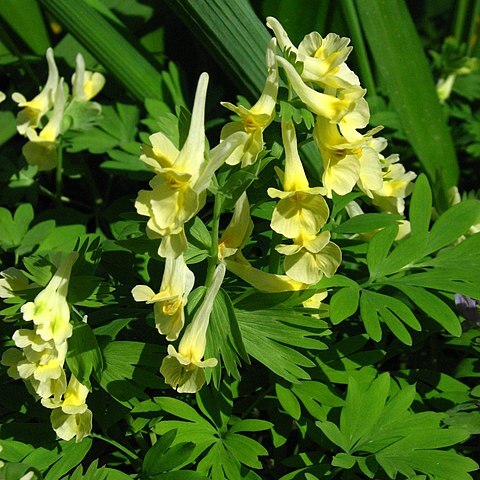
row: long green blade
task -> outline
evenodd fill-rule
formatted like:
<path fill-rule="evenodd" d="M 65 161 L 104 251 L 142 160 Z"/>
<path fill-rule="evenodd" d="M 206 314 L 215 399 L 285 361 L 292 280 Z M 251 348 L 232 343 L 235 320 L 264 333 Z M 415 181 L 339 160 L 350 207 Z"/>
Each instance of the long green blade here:
<path fill-rule="evenodd" d="M 434 82 L 418 35 L 404 0 L 363 0 L 356 3 L 364 31 L 383 84 L 394 107 L 398 113 L 407 136 L 425 171 L 433 182 L 443 178 L 444 186 L 448 187 L 458 184 L 459 169 L 453 143 L 442 109 L 437 97 Z"/>
<path fill-rule="evenodd" d="M 243 93 L 256 97 L 262 90 L 266 78 L 265 52 L 270 36 L 266 28 L 255 14 L 249 3 L 245 0 L 201 0 L 167 0 L 167 2 L 185 24 L 212 53 L 222 67 L 230 76 Z"/>
<path fill-rule="evenodd" d="M 133 97 L 142 101 L 146 98 L 162 99 L 161 84 L 162 80 L 160 72 L 127 40 L 98 12 L 83 1 L 73 2 L 69 0 L 41 0 L 42 4 L 105 68 L 111 72 Z"/>

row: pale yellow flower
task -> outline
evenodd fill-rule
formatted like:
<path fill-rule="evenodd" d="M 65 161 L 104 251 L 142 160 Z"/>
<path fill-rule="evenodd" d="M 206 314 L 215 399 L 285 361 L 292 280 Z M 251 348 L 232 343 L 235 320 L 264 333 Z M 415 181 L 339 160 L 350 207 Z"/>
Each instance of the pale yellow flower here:
<path fill-rule="evenodd" d="M 324 275 L 330 278 L 334 275 L 341 262 L 342 257 L 340 248 L 330 240 L 330 233 L 327 231 L 315 236 L 316 235 L 303 234 L 294 240 L 294 244 L 290 245 L 277 245 L 276 250 L 280 253 L 286 255 L 284 266 L 286 274 L 293 279 L 299 282 L 303 282 L 310 285 L 318 282 Z"/>
<path fill-rule="evenodd" d="M 250 208 L 246 192 L 244 192 L 236 202 L 232 219 L 219 240 L 218 247 L 218 256 L 219 260 L 222 260 L 233 255 L 244 246 L 251 234 L 253 229 L 253 223 L 250 216 Z"/>
<path fill-rule="evenodd" d="M 72 267 L 78 257 L 78 252 L 72 252 L 65 257 L 59 266 L 49 283 L 36 297 L 33 302 L 29 302 L 20 307 L 23 314 L 24 320 L 33 322 L 36 327 L 36 333 L 45 341 L 53 340 L 57 346 L 61 344 L 72 335 L 72 326 L 70 322 L 70 309 L 66 299 L 68 291 L 68 286 Z"/>
<path fill-rule="evenodd" d="M 227 258 L 225 262 L 227 269 L 253 287 L 262 292 L 277 293 L 292 291 L 299 291 L 307 289 L 308 285 L 302 282 L 295 281 L 286 275 L 281 275 L 265 272 L 252 266 L 244 257 L 241 252 L 237 252 L 235 256 Z"/>
<path fill-rule="evenodd" d="M 221 286 L 225 273 L 225 264 L 220 262 L 215 271 L 211 285 L 207 289 L 205 296 L 192 321 L 187 327 L 178 346 L 178 353 L 173 345 L 168 345 L 168 356 L 163 359 L 160 371 L 165 378 L 165 382 L 171 386 L 180 393 L 194 393 L 200 390 L 205 382 L 205 376 L 204 369 L 215 367 L 218 362 L 216 358 L 202 359 L 205 353 L 206 343 L 206 335 L 215 298 Z"/>
<path fill-rule="evenodd" d="M 140 190 L 135 205 L 138 213 L 149 217 L 147 224 L 147 233 L 150 238 L 161 238 L 159 254 L 164 257 L 176 258 L 184 252 L 187 246 L 187 242 L 184 231 L 184 224 L 192 218 L 205 204 L 206 192 L 214 173 L 225 161 L 239 142 L 239 138 L 244 138 L 245 134 L 232 136 L 231 142 L 225 142 L 212 150 L 209 162 L 205 160 L 204 114 L 208 79 L 208 74 L 204 73 L 200 76 L 196 92 L 189 132 L 185 143 L 180 152 L 163 133 L 158 133 L 150 137 L 153 149 L 145 149 L 145 154 L 140 159 L 157 173 L 150 183 L 151 190 Z"/>
<path fill-rule="evenodd" d="M 226 140 L 229 136 L 238 132 L 244 132 L 248 135 L 245 141 L 237 147 L 233 155 L 229 157 L 226 163 L 233 165 L 240 163 L 244 167 L 253 164 L 262 150 L 264 145 L 263 138 L 263 132 L 273 120 L 275 116 L 275 110 L 279 81 L 278 70 L 275 53 L 276 47 L 276 43 L 275 39 L 271 39 L 266 52 L 266 63 L 268 71 L 268 76 L 262 94 L 256 103 L 249 110 L 241 105 L 236 106 L 228 102 L 221 102 L 222 105 L 237 114 L 242 120 L 229 123 L 223 127 L 221 134 L 221 141 Z"/>
<path fill-rule="evenodd" d="M 51 108 L 54 102 L 55 93 L 58 85 L 58 81 L 59 77 L 53 54 L 53 50 L 48 47 L 46 55 L 49 71 L 47 81 L 45 85 L 39 94 L 28 102 L 23 95 L 17 92 L 12 94 L 12 99 L 17 103 L 19 107 L 24 107 L 17 115 L 17 129 L 20 134 L 25 135 L 28 128 L 36 128 L 39 124 L 41 119 Z"/>
<path fill-rule="evenodd" d="M 151 288 L 145 285 L 137 285 L 132 290 L 132 294 L 136 302 L 144 301 L 148 304 L 154 303 L 155 324 L 160 334 L 166 335 L 166 340 L 171 341 L 176 340 L 184 325 L 184 308 L 188 300 L 188 296 L 194 285 L 194 274 L 189 269 L 185 262 L 183 255 L 181 255 L 175 259 L 167 258 L 165 264 L 165 268 L 159 293 L 155 294 Z"/>
<path fill-rule="evenodd" d="M 387 166 L 383 174 L 384 175 L 382 188 L 373 191 L 373 204 L 378 206 L 386 212 L 403 214 L 405 206 L 405 197 L 409 195 L 413 189 L 412 181 L 418 176 L 412 171 L 406 171 L 404 166 L 398 162 L 398 155 L 392 155 L 384 160 Z"/>
<path fill-rule="evenodd" d="M 296 61 L 303 64 L 303 67 L 301 75 L 303 80 L 307 82 L 317 82 L 324 86 L 330 86 L 336 88 L 343 88 L 355 85 L 359 85 L 359 80 L 355 73 L 349 69 L 345 62 L 353 47 L 348 46 L 350 39 L 345 37 L 340 37 L 334 33 L 330 33 L 324 38 L 317 32 L 313 32 L 305 36 L 297 49 L 292 43 L 280 22 L 273 17 L 267 17 L 267 26 L 273 30 L 282 51 L 287 56 L 292 53 L 296 55 Z"/>
<path fill-rule="evenodd" d="M 26 128 L 26 134 L 29 140 L 22 148 L 22 153 L 29 164 L 37 166 L 39 171 L 47 171 L 55 168 L 57 164 L 57 138 L 62 132 L 61 128 L 66 100 L 63 84 L 63 79 L 61 79 L 56 90 L 53 112 L 51 118 L 39 134 L 32 128 Z"/>
<path fill-rule="evenodd" d="M 46 341 L 41 338 L 34 330 L 20 329 L 15 332 L 13 336 L 16 346 L 20 349 L 10 349 L 6 351 L 2 357 L 2 364 L 9 367 L 8 374 L 15 379 L 22 379 L 30 383 L 34 391 L 42 398 L 47 398 L 53 395 L 57 397 L 61 395 L 66 387 L 65 374 L 63 368 L 65 361 L 67 350 L 67 341 L 57 345 L 52 340 Z"/>
<path fill-rule="evenodd" d="M 91 72 L 85 70 L 85 63 L 82 55 L 79 52 L 76 57 L 76 70 L 72 77 L 72 91 L 73 99 L 80 101 L 87 101 L 96 96 L 104 86 L 105 82 L 105 78 L 100 72 Z"/>
<path fill-rule="evenodd" d="M 333 123 L 339 123 L 345 115 L 354 110 L 357 103 L 365 95 L 366 90 L 358 86 L 353 86 L 336 91 L 336 96 L 320 92 L 306 85 L 301 77 L 292 65 L 286 60 L 277 56 L 277 61 L 284 70 L 293 89 L 298 96 L 307 107 L 314 113 L 329 120 Z"/>
<path fill-rule="evenodd" d="M 0 103 L 2 103 L 6 98 L 6 97 L 5 93 L 0 91 Z"/>
<path fill-rule="evenodd" d="M 329 209 L 325 200 L 321 195 L 326 190 L 321 187 L 310 187 L 298 153 L 294 123 L 282 122 L 282 137 L 285 150 L 285 172 L 283 178 L 283 191 L 273 188 L 268 189 L 268 195 L 272 198 L 281 198 L 273 212 L 271 224 L 272 229 L 288 238 L 298 237 L 303 230 L 314 235 L 322 228 L 329 216 Z"/>
<path fill-rule="evenodd" d="M 42 400 L 42 403 L 45 407 L 53 409 L 51 415 L 51 420 L 52 426 L 59 438 L 68 441 L 75 437 L 77 443 L 90 434 L 92 429 L 92 413 L 88 408 L 86 402 L 86 398 L 89 392 L 88 388 L 79 382 L 73 374 L 72 374 L 62 400 L 56 401 L 49 399 Z"/>

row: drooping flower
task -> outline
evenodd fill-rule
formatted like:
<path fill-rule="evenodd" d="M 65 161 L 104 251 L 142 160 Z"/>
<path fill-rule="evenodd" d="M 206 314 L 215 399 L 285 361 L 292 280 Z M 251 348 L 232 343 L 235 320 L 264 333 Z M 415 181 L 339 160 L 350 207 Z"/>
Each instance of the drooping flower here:
<path fill-rule="evenodd" d="M 70 323 L 70 309 L 66 299 L 68 291 L 68 286 L 72 267 L 78 257 L 78 252 L 70 252 L 63 260 L 47 286 L 37 295 L 33 302 L 29 302 L 20 307 L 25 321 L 33 321 L 36 328 L 36 333 L 45 341 L 53 340 L 55 344 L 59 345 L 72 335 L 72 327 Z"/>
<path fill-rule="evenodd" d="M 92 413 L 88 408 L 86 402 L 86 398 L 89 392 L 88 388 L 79 382 L 76 377 L 72 374 L 62 400 L 43 399 L 42 403 L 45 407 L 53 409 L 51 415 L 51 420 L 52 426 L 59 438 L 68 441 L 75 437 L 77 443 L 90 434 L 92 427 Z"/>
<path fill-rule="evenodd" d="M 194 393 L 200 390 L 205 382 L 205 376 L 204 369 L 215 367 L 218 362 L 216 358 L 203 359 L 206 347 L 206 335 L 215 298 L 221 286 L 225 273 L 225 263 L 220 263 L 215 270 L 212 282 L 206 291 L 205 296 L 192 321 L 187 327 L 178 346 L 178 353 L 173 345 L 168 345 L 168 356 L 163 359 L 160 371 L 165 378 L 165 382 L 171 386 L 180 393 Z"/>
<path fill-rule="evenodd" d="M 272 198 L 281 198 L 273 212 L 271 224 L 272 229 L 288 238 L 298 237 L 303 230 L 314 235 L 323 227 L 329 215 L 329 209 L 322 195 L 325 191 L 322 187 L 310 187 L 298 153 L 295 128 L 292 122 L 282 122 L 282 135 L 285 152 L 285 172 L 283 176 L 283 191 L 273 188 L 268 189 L 268 195 Z"/>
<path fill-rule="evenodd" d="M 247 136 L 246 140 L 238 146 L 233 154 L 228 158 L 227 163 L 233 165 L 240 163 L 244 167 L 253 164 L 262 150 L 264 145 L 263 138 L 263 132 L 273 120 L 275 116 L 275 110 L 279 81 L 278 70 L 275 53 L 276 47 L 276 42 L 273 38 L 268 45 L 266 56 L 266 63 L 268 71 L 267 79 L 262 94 L 256 103 L 249 110 L 241 105 L 236 106 L 228 102 L 221 102 L 222 105 L 240 116 L 241 120 L 229 123 L 223 127 L 221 134 L 221 141 L 225 140 L 230 136 L 238 132 L 245 132 Z"/>
<path fill-rule="evenodd" d="M 284 265 L 286 274 L 294 280 L 308 284 L 316 284 L 324 275 L 331 279 L 341 262 L 342 257 L 340 248 L 330 240 L 330 234 L 327 230 L 317 236 L 304 233 L 294 239 L 293 245 L 277 245 L 276 250 L 280 253 L 286 255 Z"/>
<path fill-rule="evenodd" d="M 19 107 L 24 107 L 17 115 L 17 130 L 21 135 L 25 135 L 28 128 L 36 128 L 39 124 L 41 119 L 51 108 L 54 102 L 55 93 L 58 87 L 59 79 L 58 70 L 54 58 L 52 49 L 48 48 L 46 54 L 47 61 L 49 70 L 46 84 L 38 95 L 28 102 L 22 94 L 16 92 L 12 94 L 12 99 L 17 103 Z"/>
<path fill-rule="evenodd" d="M 183 255 L 181 255 L 175 259 L 171 258 L 166 259 L 164 272 L 162 282 L 159 293 L 155 294 L 151 288 L 145 285 L 137 285 L 132 290 L 132 294 L 136 302 L 144 301 L 148 304 L 154 303 L 155 324 L 160 334 L 166 335 L 166 340 L 171 341 L 176 340 L 184 325 L 184 308 L 188 300 L 188 296 L 194 285 L 194 274 L 190 270 L 186 264 Z"/>
<path fill-rule="evenodd" d="M 42 130 L 38 133 L 32 128 L 26 128 L 26 134 L 29 140 L 22 148 L 22 153 L 29 164 L 37 166 L 39 171 L 47 171 L 55 168 L 57 164 L 58 153 L 57 150 L 57 137 L 61 134 L 62 122 L 66 100 L 63 82 L 61 78 L 56 91 L 53 112 L 51 118 Z"/>
<path fill-rule="evenodd" d="M 303 67 L 301 74 L 303 80 L 307 82 L 317 82 L 324 87 L 329 86 L 335 88 L 345 88 L 354 85 L 359 85 L 359 80 L 355 73 L 349 69 L 345 62 L 353 47 L 348 46 L 350 39 L 345 37 L 340 37 L 336 34 L 330 33 L 324 38 L 317 32 L 313 32 L 305 36 L 297 48 L 294 46 L 283 27 L 278 20 L 273 17 L 267 17 L 267 26 L 272 29 L 278 41 L 280 48 L 285 55 L 294 54 L 297 62 L 301 63 Z"/>
<path fill-rule="evenodd" d="M 76 70 L 72 77 L 72 91 L 73 99 L 80 101 L 88 101 L 97 95 L 103 87 L 105 83 L 105 78 L 100 72 L 91 72 L 85 70 L 85 62 L 82 55 L 79 52 L 76 57 Z"/>

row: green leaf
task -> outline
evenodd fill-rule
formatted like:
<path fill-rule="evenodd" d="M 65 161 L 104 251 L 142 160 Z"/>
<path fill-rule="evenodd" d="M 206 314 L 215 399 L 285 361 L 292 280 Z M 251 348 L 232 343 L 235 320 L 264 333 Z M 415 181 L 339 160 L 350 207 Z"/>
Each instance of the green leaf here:
<path fill-rule="evenodd" d="M 377 303 L 372 293 L 367 290 L 362 290 L 360 301 L 360 311 L 361 319 L 364 324 L 366 332 L 371 339 L 378 342 L 382 339 L 382 330 L 380 324 L 380 319 L 378 313 Z"/>
<path fill-rule="evenodd" d="M 23 0 L 19 2 L 15 0 L 3 0 L 0 15 L 23 41 L 31 48 L 33 52 L 39 55 L 44 55 L 46 51 L 50 46 L 49 38 L 44 19 L 36 0 Z"/>
<path fill-rule="evenodd" d="M 279 402 L 285 411 L 293 418 L 297 420 L 300 418 L 301 412 L 301 408 L 299 403 L 297 399 L 291 390 L 277 383 L 275 386 L 277 397 Z"/>
<path fill-rule="evenodd" d="M 360 291 L 359 286 L 352 286 L 350 287 L 346 287 L 339 290 L 333 295 L 330 301 L 330 316 L 331 320 L 334 325 L 338 324 L 350 317 L 357 311 L 359 299 L 359 293 Z"/>
<path fill-rule="evenodd" d="M 432 204 L 432 192 L 427 178 L 424 174 L 420 174 L 418 178 L 416 179 L 414 189 L 411 197 L 409 211 L 409 218 L 411 229 L 411 234 L 413 235 L 428 232 L 431 218 Z"/>
<path fill-rule="evenodd" d="M 142 101 L 146 98 L 153 98 L 162 99 L 161 89 L 162 79 L 161 75 L 148 59 L 143 56 L 133 38 L 125 38 L 99 13 L 86 2 L 77 2 L 73 4 L 67 0 L 40 0 L 50 14 L 72 34 L 104 67 L 112 73 L 133 97 Z"/>
<path fill-rule="evenodd" d="M 444 113 L 438 99 L 430 67 L 428 63 L 417 31 L 404 0 L 367 0 L 356 3 L 363 29 L 378 70 L 391 102 L 398 114 L 407 137 L 432 182 L 442 178 L 446 188 L 456 185 L 458 181 L 459 170 L 451 135 L 447 125 Z"/>
<path fill-rule="evenodd" d="M 80 443 L 76 443 L 75 440 L 63 444 L 60 458 L 50 469 L 45 477 L 45 480 L 55 480 L 60 478 L 80 463 L 89 451 L 92 445 L 92 439 L 87 437 L 83 439 Z"/>
<path fill-rule="evenodd" d="M 290 309 L 272 308 L 267 310 L 246 310 L 236 309 L 236 315 L 247 353 L 266 366 L 271 370 L 288 381 L 295 383 L 300 379 L 310 379 L 309 374 L 301 367 L 313 367 L 313 362 L 303 354 L 291 347 L 298 347 L 317 350 L 326 348 L 325 344 L 317 339 L 325 332 L 324 327 L 318 324 L 318 320 L 303 315 L 297 311 Z"/>
<path fill-rule="evenodd" d="M 233 0 L 226 2 L 219 0 L 205 0 L 200 3 L 195 0 L 167 0 L 169 4 L 178 16 L 213 55 L 220 65 L 232 78 L 243 91 L 249 92 L 252 97 L 257 97 L 262 90 L 266 79 L 265 52 L 270 36 L 266 28 L 260 21 L 247 0 Z"/>
<path fill-rule="evenodd" d="M 370 240 L 367 253 L 367 263 L 370 274 L 370 278 L 374 278 L 378 276 L 378 272 L 386 258 L 398 233 L 398 227 L 395 225 L 386 228 L 375 234 L 373 238 Z"/>
<path fill-rule="evenodd" d="M 195 444 L 191 442 L 180 443 L 169 448 L 175 437 L 177 431 L 173 430 L 162 436 L 148 451 L 145 455 L 144 461 L 142 465 L 142 471 L 150 477 L 166 471 L 173 470 L 188 460 L 195 446 Z"/>
<path fill-rule="evenodd" d="M 71 371 L 80 382 L 91 389 L 90 377 L 93 371 L 99 376 L 103 368 L 103 358 L 94 333 L 88 324 L 83 322 L 74 325 L 72 337 L 69 338 L 68 343 L 67 363 Z"/>
<path fill-rule="evenodd" d="M 480 223 L 480 200 L 469 199 L 461 202 L 453 206 L 444 212 L 437 220 L 434 224 L 430 232 L 430 236 L 426 253 L 427 254 L 434 252 L 454 242 L 472 226 Z"/>
<path fill-rule="evenodd" d="M 13 217 L 8 209 L 0 207 L 0 246 L 5 250 L 9 250 L 21 244 L 22 241 L 34 216 L 34 212 L 31 204 L 21 204 L 16 210 Z"/>
<path fill-rule="evenodd" d="M 36 252 L 56 251 L 65 253 L 70 252 L 74 249 L 78 237 L 86 233 L 86 225 L 74 224 L 72 225 L 67 225 L 57 226 L 47 234 L 45 238 L 40 243 Z"/>
<path fill-rule="evenodd" d="M 403 285 L 395 285 L 398 289 L 408 296 L 418 307 L 437 322 L 453 336 L 460 336 L 462 332 L 461 324 L 457 316 L 440 298 L 423 288 Z"/>
<path fill-rule="evenodd" d="M 355 216 L 333 228 L 332 231 L 338 234 L 344 234 L 367 233 L 371 232 L 375 230 L 391 226 L 397 224 L 399 220 L 402 220 L 402 216 L 394 214 L 378 213 L 368 213 Z"/>

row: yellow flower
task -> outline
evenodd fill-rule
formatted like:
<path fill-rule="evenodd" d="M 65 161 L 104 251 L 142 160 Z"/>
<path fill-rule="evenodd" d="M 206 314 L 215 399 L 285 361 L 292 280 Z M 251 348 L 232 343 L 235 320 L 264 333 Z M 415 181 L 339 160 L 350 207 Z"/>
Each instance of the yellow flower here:
<path fill-rule="evenodd" d="M 356 183 L 369 197 L 373 197 L 372 190 L 381 189 L 383 182 L 381 161 L 382 157 L 379 153 L 379 148 L 384 147 L 383 139 L 375 139 L 371 136 L 380 129 L 373 129 L 364 135 L 358 134 L 356 140 L 350 141 L 340 134 L 337 126 L 332 124 L 325 119 L 318 117 L 314 129 L 313 136 L 322 156 L 324 167 L 322 182 L 327 191 L 327 196 L 331 197 L 333 191 L 340 195 L 344 195 L 351 192 Z"/>
<path fill-rule="evenodd" d="M 283 178 L 283 191 L 273 188 L 268 188 L 268 195 L 272 198 L 281 198 L 273 212 L 271 224 L 272 229 L 288 238 L 298 237 L 303 230 L 314 235 L 323 227 L 329 215 L 329 210 L 325 200 L 320 194 L 326 191 L 321 187 L 310 188 L 298 152 L 294 123 L 282 122 L 282 135 L 285 152 L 285 172 Z"/>
<path fill-rule="evenodd" d="M 272 29 L 279 43 L 280 48 L 284 54 L 294 53 L 296 57 L 296 61 L 303 64 L 303 69 L 301 75 L 303 80 L 307 82 L 317 82 L 324 86 L 330 86 L 336 88 L 343 88 L 354 85 L 359 85 L 359 79 L 348 67 L 345 62 L 353 47 L 348 46 L 350 39 L 345 37 L 340 37 L 334 33 L 330 33 L 324 38 L 317 32 L 313 32 L 305 36 L 297 49 L 292 43 L 280 22 L 273 17 L 267 17 L 267 26 Z"/>
<path fill-rule="evenodd" d="M 229 123 L 223 127 L 221 134 L 221 140 L 226 140 L 228 137 L 237 132 L 244 132 L 248 134 L 247 138 L 243 144 L 239 145 L 234 154 L 229 157 L 227 164 L 234 165 L 240 163 L 244 167 L 253 164 L 262 150 L 264 145 L 263 138 L 263 132 L 273 120 L 275 116 L 275 109 L 278 90 L 279 79 L 275 53 L 276 47 L 276 43 L 275 39 L 271 39 L 266 52 L 266 63 L 268 71 L 267 79 L 262 93 L 259 99 L 254 106 L 248 109 L 240 105 L 236 106 L 228 102 L 221 102 L 222 105 L 240 116 L 241 121 L 233 122 Z"/>
<path fill-rule="evenodd" d="M 48 47 L 46 55 L 49 71 L 47 81 L 45 85 L 39 94 L 28 102 L 23 95 L 17 92 L 13 93 L 12 98 L 20 107 L 25 107 L 17 114 L 17 129 L 20 134 L 25 135 L 28 128 L 36 128 L 39 124 L 41 119 L 50 109 L 54 101 L 55 92 L 57 88 L 59 79 L 58 72 L 55 62 L 52 49 Z"/>
<path fill-rule="evenodd" d="M 204 113 L 208 79 L 208 74 L 204 73 L 200 76 L 196 92 L 189 132 L 185 143 L 180 152 L 162 132 L 150 136 L 152 147 L 144 149 L 145 154 L 140 159 L 157 173 L 150 183 L 151 190 L 140 190 L 135 205 L 138 213 L 149 217 L 147 224 L 147 235 L 151 238 L 158 238 L 162 239 L 159 251 L 160 255 L 167 258 L 176 258 L 184 252 L 187 246 L 187 242 L 184 231 L 184 224 L 192 218 L 205 204 L 206 191 L 216 170 L 223 164 L 245 134 L 235 135 L 229 140 L 212 150 L 209 163 L 205 159 Z"/>
<path fill-rule="evenodd" d="M 250 208 L 246 192 L 244 192 L 236 202 L 232 219 L 220 238 L 218 245 L 218 257 L 220 261 L 235 254 L 238 250 L 242 248 L 251 234 L 253 229 L 253 223 L 250 216 Z"/>
<path fill-rule="evenodd" d="M 5 93 L 0 91 L 0 103 L 1 103 L 5 100 L 6 96 Z"/>
<path fill-rule="evenodd" d="M 307 284 L 296 281 L 285 275 L 279 275 L 265 272 L 252 266 L 244 257 L 241 252 L 237 252 L 233 258 L 226 259 L 225 262 L 227 269 L 246 282 L 258 290 L 263 292 L 276 293 L 291 291 L 299 291 L 308 288 Z"/>
<path fill-rule="evenodd" d="M 77 443 L 90 434 L 92 427 L 92 413 L 88 408 L 86 402 L 86 398 L 89 392 L 88 388 L 79 382 L 73 374 L 72 374 L 68 385 L 61 401 L 53 401 L 49 399 L 42 400 L 42 404 L 47 408 L 52 408 L 51 419 L 52 426 L 59 438 L 68 441 L 75 437 Z"/>
<path fill-rule="evenodd" d="M 82 55 L 79 52 L 76 57 L 76 70 L 72 77 L 72 94 L 74 99 L 80 101 L 87 101 L 96 96 L 104 86 L 105 82 L 105 78 L 100 72 L 91 72 L 85 70 L 85 63 Z"/>
<path fill-rule="evenodd" d="M 330 240 L 330 233 L 326 231 L 317 236 L 311 235 L 305 233 L 294 239 L 294 245 L 277 245 L 276 250 L 280 253 L 286 255 L 284 266 L 286 274 L 293 279 L 299 282 L 303 282 L 310 285 L 318 282 L 324 275 L 331 279 L 341 262 L 342 257 L 340 248 Z"/>
<path fill-rule="evenodd" d="M 49 121 L 39 134 L 32 128 L 26 128 L 26 134 L 29 140 L 22 148 L 22 152 L 27 161 L 30 165 L 36 165 L 39 171 L 47 171 L 55 168 L 57 164 L 57 138 L 61 133 L 61 127 L 66 100 L 63 85 L 63 79 L 61 79 L 56 90 L 54 107 L 52 115 Z"/>
<path fill-rule="evenodd" d="M 345 115 L 354 109 L 356 104 L 365 94 L 366 90 L 358 86 L 354 86 L 338 90 L 336 96 L 329 94 L 319 92 L 308 86 L 304 82 L 293 66 L 286 60 L 277 56 L 277 61 L 284 70 L 295 92 L 305 105 L 314 113 L 328 119 L 333 123 L 339 123 Z"/>
<path fill-rule="evenodd" d="M 20 307 L 25 321 L 33 321 L 36 327 L 36 333 L 45 341 L 53 340 L 57 346 L 61 344 L 72 335 L 72 327 L 70 323 L 70 310 L 66 299 L 68 291 L 68 285 L 72 267 L 78 256 L 78 252 L 72 252 L 65 257 L 47 286 L 37 295 L 33 302 L 29 302 Z"/>
<path fill-rule="evenodd" d="M 171 341 L 176 340 L 184 324 L 184 306 L 187 304 L 188 296 L 194 285 L 194 274 L 190 271 L 185 262 L 183 255 L 180 255 L 177 259 L 167 258 L 165 264 L 165 268 L 159 293 L 155 294 L 154 291 L 145 285 L 137 285 L 132 290 L 132 294 L 136 302 L 144 301 L 149 304 L 154 303 L 155 324 L 160 334 L 166 335 L 166 340 Z"/>
<path fill-rule="evenodd" d="M 206 343 L 206 337 L 209 321 L 215 298 L 221 286 L 225 273 L 225 265 L 221 262 L 215 270 L 212 283 L 207 290 L 205 296 L 192 321 L 187 327 L 178 346 L 178 353 L 173 345 L 168 345 L 168 356 L 163 359 L 160 371 L 165 378 L 165 382 L 171 386 L 180 393 L 194 393 L 200 390 L 205 382 L 204 368 L 211 368 L 217 366 L 217 358 L 202 359 L 205 353 Z"/>
<path fill-rule="evenodd" d="M 57 396 L 61 396 L 66 386 L 65 375 L 63 368 L 65 361 L 67 350 L 67 343 L 66 341 L 58 345 L 51 340 L 47 341 L 43 340 L 34 330 L 21 329 L 14 332 L 13 339 L 16 345 L 20 349 L 10 349 L 6 351 L 2 357 L 2 364 L 9 367 L 8 374 L 15 379 L 22 379 L 30 383 L 36 393 L 43 398 L 47 398 L 53 395 Z"/>
<path fill-rule="evenodd" d="M 412 171 L 407 172 L 402 164 L 398 162 L 398 155 L 391 155 L 384 160 L 387 166 L 386 171 L 382 174 L 384 175 L 382 188 L 373 191 L 373 204 L 378 206 L 386 212 L 403 214 L 405 206 L 404 198 L 410 194 L 413 188 L 412 181 L 418 176 Z"/>

